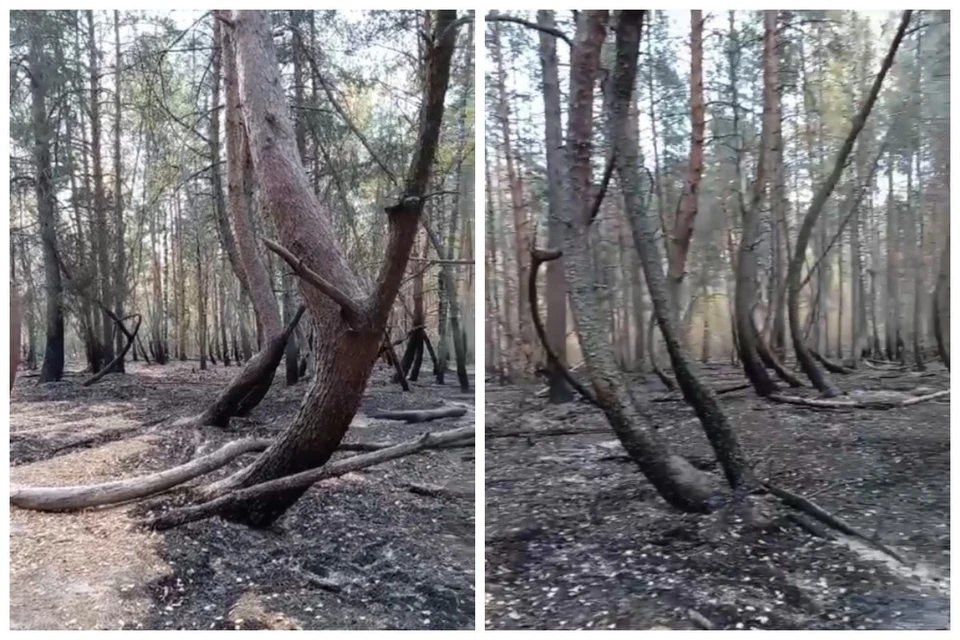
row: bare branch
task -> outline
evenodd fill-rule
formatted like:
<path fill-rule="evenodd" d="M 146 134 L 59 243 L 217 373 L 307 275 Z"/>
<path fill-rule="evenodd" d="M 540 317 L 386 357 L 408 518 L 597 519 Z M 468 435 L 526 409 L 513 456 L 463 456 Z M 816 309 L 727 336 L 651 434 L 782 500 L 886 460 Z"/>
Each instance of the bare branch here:
<path fill-rule="evenodd" d="M 488 22 L 504 22 L 518 24 L 525 27 L 551 35 L 565 42 L 568 46 L 573 47 L 573 42 L 568 36 L 558 29 L 546 27 L 520 18 L 508 16 L 489 14 L 484 19 Z"/>
<path fill-rule="evenodd" d="M 321 276 L 306 266 L 301 259 L 273 240 L 264 239 L 264 245 L 287 262 L 297 275 L 305 281 L 311 284 L 341 307 L 344 318 L 356 329 L 362 313 L 360 304 Z"/>

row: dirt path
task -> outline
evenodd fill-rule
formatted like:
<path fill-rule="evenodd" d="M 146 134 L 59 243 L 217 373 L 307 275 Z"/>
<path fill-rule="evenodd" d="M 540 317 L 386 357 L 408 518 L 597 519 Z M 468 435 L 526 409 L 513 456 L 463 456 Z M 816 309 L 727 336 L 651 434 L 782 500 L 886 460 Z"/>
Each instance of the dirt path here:
<path fill-rule="evenodd" d="M 818 411 L 766 403 L 745 391 L 720 397 L 749 455 L 781 485 L 804 494 L 906 556 L 909 567 L 892 567 L 864 544 L 854 548 L 818 539 L 794 527 L 761 534 L 718 516 L 680 515 L 658 498 L 609 433 L 523 438 L 488 438 L 486 442 L 487 628 L 697 628 L 703 617 L 716 628 L 919 629 L 949 627 L 949 402 L 932 403 L 891 411 Z M 606 424 L 600 412 L 581 404 L 552 407 L 517 388 L 487 386 L 487 435 L 514 428 L 601 427 Z M 681 402 L 650 403 L 661 430 L 682 453 L 710 465 L 713 458 L 694 414 Z M 876 371 L 839 379 L 848 390 L 948 388 L 948 374 L 940 369 L 931 376 L 904 375 L 882 380 Z M 646 403 L 665 395 L 653 382 L 648 389 L 638 382 L 639 400 Z M 711 378 L 735 377 L 733 369 L 718 366 L 708 371 Z"/>
<path fill-rule="evenodd" d="M 451 449 L 403 459 L 316 485 L 272 531 L 254 531 L 214 519 L 156 535 L 130 527 L 130 521 L 146 507 L 136 505 L 72 514 L 44 514 L 13 509 L 11 517 L 11 626 L 18 629 L 205 628 L 474 628 L 474 466 L 472 449 Z M 136 475 L 172 466 L 238 437 L 274 435 L 295 416 L 305 386 L 286 388 L 279 382 L 252 418 L 236 420 L 229 431 L 179 428 L 169 418 L 196 414 L 237 368 L 198 372 L 187 362 L 163 367 L 130 367 L 127 376 L 111 376 L 88 390 L 80 387 L 81 376 L 69 376 L 65 382 L 39 387 L 30 379 L 18 379 L 11 404 L 11 483 L 27 485 L 80 484 Z M 446 402 L 467 404 L 471 410 L 463 419 L 445 419 L 424 425 L 404 425 L 358 415 L 347 441 L 402 441 L 425 431 L 452 428 L 473 422 L 473 395 L 460 394 L 455 387 L 418 384 L 408 395 L 388 381 L 386 370 L 376 373 L 362 404 L 362 413 L 378 408 L 428 408 Z M 411 485 L 443 488 L 441 495 L 430 497 L 408 490 Z M 213 476 L 221 477 L 235 470 L 241 461 Z"/>

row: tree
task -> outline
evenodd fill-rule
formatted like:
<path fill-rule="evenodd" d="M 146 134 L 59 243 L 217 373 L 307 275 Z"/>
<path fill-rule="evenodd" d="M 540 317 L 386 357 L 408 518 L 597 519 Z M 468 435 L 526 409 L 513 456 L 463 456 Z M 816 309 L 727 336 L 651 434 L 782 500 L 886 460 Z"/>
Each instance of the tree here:
<path fill-rule="evenodd" d="M 839 394 L 839 390 L 820 369 L 807 347 L 799 325 L 799 276 L 813 228 L 827 200 L 838 183 L 856 138 L 862 130 L 880 91 L 884 78 L 889 70 L 910 21 L 911 11 L 903 11 L 901 22 L 888 52 L 868 94 L 861 106 L 845 139 L 835 159 L 833 169 L 824 183 L 820 185 L 802 221 L 788 270 L 787 298 L 789 327 L 796 357 L 803 371 L 819 391 L 826 397 L 833 397 Z"/>
<path fill-rule="evenodd" d="M 57 207 L 51 163 L 51 124 L 48 117 L 47 102 L 50 75 L 47 67 L 49 63 L 44 50 L 44 13 L 32 12 L 27 25 L 29 39 L 28 64 L 31 93 L 32 119 L 34 139 L 33 157 L 36 171 L 35 188 L 41 239 L 43 250 L 44 282 L 46 301 L 46 347 L 39 382 L 55 382 L 62 378 L 64 367 L 64 327 L 63 292 L 58 254 Z"/>
<path fill-rule="evenodd" d="M 440 130 L 456 29 L 447 30 L 456 20 L 456 11 L 438 11 L 430 41 L 418 142 L 399 200 L 387 209 L 389 242 L 375 290 L 366 295 L 332 232 L 330 215 L 319 203 L 299 158 L 293 126 L 279 82 L 279 70 L 268 15 L 258 11 L 236 11 L 226 18 L 236 44 L 236 59 L 245 126 L 254 171 L 283 247 L 295 257 L 303 298 L 316 324 L 316 347 L 318 373 L 305 397 L 295 422 L 251 465 L 231 480 L 228 486 L 242 488 L 323 465 L 336 450 L 355 413 L 367 379 L 378 354 L 383 331 L 408 260 L 421 215 Z M 256 526 L 267 526 L 299 499 L 305 488 L 297 487 L 266 499 L 254 499 L 230 508 L 228 517 Z M 231 65 L 225 51 L 225 65 Z"/>
<path fill-rule="evenodd" d="M 555 35 L 540 31 L 540 55 L 543 78 L 543 96 L 545 112 L 545 138 L 548 184 L 548 246 L 559 247 L 563 237 L 561 213 L 563 202 L 563 178 L 564 174 L 561 120 L 560 89 Z M 547 264 L 547 341 L 562 366 L 566 361 L 566 342 L 567 288 L 562 257 Z M 550 364 L 549 393 L 550 401 L 556 403 L 569 402 L 572 398 L 572 393 L 558 366 Z M 538 23 L 546 29 L 555 29 L 553 11 L 537 11 Z"/>

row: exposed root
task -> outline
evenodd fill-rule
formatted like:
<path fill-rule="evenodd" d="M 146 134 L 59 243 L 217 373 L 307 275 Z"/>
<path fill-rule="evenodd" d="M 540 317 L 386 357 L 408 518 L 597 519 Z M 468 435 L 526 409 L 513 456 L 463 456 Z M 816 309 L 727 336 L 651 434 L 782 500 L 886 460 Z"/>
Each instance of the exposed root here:
<path fill-rule="evenodd" d="M 212 453 L 195 459 L 182 465 L 153 474 L 93 485 L 65 487 L 24 487 L 11 489 L 10 500 L 12 506 L 30 510 L 55 512 L 75 510 L 120 503 L 161 493 L 195 478 L 219 469 L 245 453 L 266 450 L 271 440 L 261 439 L 247 439 L 229 443 Z"/>
<path fill-rule="evenodd" d="M 295 489 L 305 489 L 322 480 L 340 476 L 361 469 L 451 443 L 475 438 L 475 426 L 470 426 L 437 433 L 425 433 L 422 437 L 371 453 L 358 455 L 327 464 L 323 467 L 280 478 L 245 488 L 198 505 L 173 510 L 151 519 L 144 520 L 139 523 L 155 530 L 164 530 L 192 522 L 208 518 L 240 505 L 244 502 Z"/>

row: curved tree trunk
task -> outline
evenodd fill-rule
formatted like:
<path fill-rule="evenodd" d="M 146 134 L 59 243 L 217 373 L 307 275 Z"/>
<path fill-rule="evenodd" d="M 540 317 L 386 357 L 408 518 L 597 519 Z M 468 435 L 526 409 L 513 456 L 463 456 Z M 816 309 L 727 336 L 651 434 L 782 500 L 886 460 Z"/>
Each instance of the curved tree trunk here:
<path fill-rule="evenodd" d="M 758 211 L 765 191 L 767 164 L 770 160 L 770 141 L 779 125 L 775 122 L 777 111 L 775 106 L 777 73 L 776 26 L 777 11 L 765 11 L 763 50 L 763 119 L 761 131 L 760 149 L 753 192 L 749 205 L 743 208 L 742 230 L 736 272 L 735 317 L 738 340 L 738 351 L 745 374 L 759 396 L 765 397 L 778 391 L 778 387 L 770 377 L 758 352 L 760 339 L 753 317 L 753 303 L 757 296 L 756 285 L 758 260 L 755 253 L 759 236 L 759 220 Z"/>
<path fill-rule="evenodd" d="M 564 172 L 563 164 L 561 103 L 556 38 L 547 33 L 540 32 L 540 58 L 543 77 L 543 94 L 545 113 L 545 136 L 548 188 L 548 247 L 557 248 L 561 246 L 563 237 L 561 215 Z M 548 263 L 546 269 L 547 309 L 546 346 L 554 355 L 555 360 L 548 358 L 549 382 L 548 400 L 552 403 L 558 404 L 571 401 L 573 397 L 571 389 L 563 375 L 562 368 L 566 366 L 566 340 L 567 288 L 562 258 Z M 542 10 L 537 13 L 537 23 L 546 28 L 555 28 L 553 11 Z M 531 280 L 528 286 L 530 296 L 535 296 L 535 280 Z M 532 306 L 536 302 L 531 298 L 531 316 L 539 315 L 539 310 Z M 531 263 L 531 272 L 537 268 Z"/>
<path fill-rule="evenodd" d="M 657 243 L 658 224 L 647 212 L 647 203 L 643 202 L 643 192 L 638 159 L 639 139 L 637 119 L 632 116 L 632 90 L 635 80 L 639 39 L 639 15 L 634 26 L 632 18 L 638 12 L 623 11 L 617 35 L 617 57 L 614 86 L 617 97 L 614 102 L 610 136 L 615 142 L 620 181 L 624 199 L 624 208 L 628 215 L 648 286 L 654 313 L 663 336 L 676 378 L 686 400 L 694 409 L 723 469 L 729 485 L 737 491 L 751 484 L 751 474 L 735 432 L 727 420 L 710 388 L 702 384 L 696 374 L 696 366 L 682 348 L 674 325 L 675 319 L 671 311 Z"/>
<path fill-rule="evenodd" d="M 944 336 L 944 325 L 949 332 L 949 299 L 950 277 L 950 241 L 948 234 L 940 258 L 940 267 L 933 297 L 933 315 L 934 331 L 939 355 L 945 366 L 949 369 L 949 350 L 948 343 Z"/>
<path fill-rule="evenodd" d="M 295 136 L 280 78 L 269 13 L 262 11 L 234 11 L 229 17 L 237 45 L 236 56 L 245 121 L 254 168 L 267 206 L 283 245 L 299 262 L 303 298 L 315 322 L 317 372 L 294 421 L 253 464 L 220 486 L 220 490 L 247 487 L 324 465 L 337 448 L 357 410 L 366 383 L 378 354 L 384 328 L 401 282 L 416 235 L 441 126 L 445 96 L 449 78 L 455 30 L 445 31 L 456 19 L 456 11 L 439 11 L 425 67 L 425 89 L 417 148 L 399 202 L 387 209 L 389 232 L 387 250 L 374 292 L 365 296 L 333 233 L 333 222 L 312 189 L 297 152 Z M 307 486 L 295 486 L 273 495 L 254 497 L 225 507 L 225 517 L 254 526 L 269 526 L 300 498 Z"/>
<path fill-rule="evenodd" d="M 883 81 L 893 62 L 894 57 L 910 21 L 912 11 L 908 10 L 903 12 L 899 28 L 868 95 L 855 118 L 851 128 L 838 153 L 831 173 L 825 182 L 819 187 L 799 228 L 797 242 L 788 269 L 788 319 L 791 338 L 800 367 L 818 390 L 826 397 L 833 397 L 839 394 L 839 390 L 817 365 L 801 334 L 799 318 L 799 280 L 811 234 L 824 205 L 838 183 L 852 148 L 877 98 Z"/>
<path fill-rule="evenodd" d="M 632 401 L 607 336 L 593 277 L 588 236 L 593 200 L 591 185 L 591 166 L 594 87 L 598 79 L 600 51 L 606 33 L 607 11 L 586 11 L 579 14 L 575 39 L 571 54 L 570 101 L 566 142 L 567 164 L 567 179 L 564 197 L 563 220 L 568 226 L 564 247 L 571 302 L 583 354 L 598 403 L 625 449 L 660 495 L 673 506 L 688 511 L 709 510 L 708 501 L 715 491 L 711 482 L 688 462 L 671 451 L 667 442 L 657 434 L 651 419 Z M 618 103 L 619 108 L 627 108 L 631 101 L 643 12 L 623 11 L 620 15 L 617 43 L 618 61 L 616 74 L 627 76 L 618 87 L 626 93 Z"/>
<path fill-rule="evenodd" d="M 235 49 L 235 37 L 230 28 L 223 28 L 221 35 L 226 101 L 226 137 L 228 186 L 227 205 L 233 224 L 238 257 L 243 266 L 245 277 L 241 282 L 241 290 L 245 281 L 263 337 L 262 347 L 256 357 L 248 359 L 243 369 L 203 414 L 204 424 L 226 426 L 233 415 L 245 416 L 256 407 L 268 392 L 283 354 L 276 358 L 272 350 L 283 330 L 279 306 L 273 292 L 272 280 L 259 254 L 252 219 L 252 166 L 240 103 L 240 80 L 238 76 Z M 284 338 L 282 345 L 284 349 L 289 338 Z"/>

